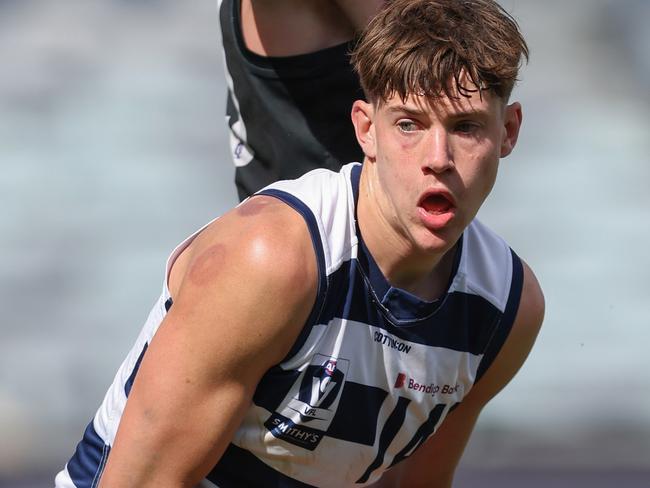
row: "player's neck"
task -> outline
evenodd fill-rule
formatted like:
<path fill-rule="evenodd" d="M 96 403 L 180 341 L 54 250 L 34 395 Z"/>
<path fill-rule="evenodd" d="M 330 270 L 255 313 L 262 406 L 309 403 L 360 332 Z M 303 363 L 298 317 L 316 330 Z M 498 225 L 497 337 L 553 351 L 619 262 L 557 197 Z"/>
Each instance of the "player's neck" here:
<path fill-rule="evenodd" d="M 439 298 L 446 292 L 453 266 L 456 245 L 438 252 L 424 252 L 417 250 L 409 239 L 394 228 L 373 200 L 367 179 L 362 176 L 360 184 L 357 214 L 360 231 L 365 244 L 382 273 L 391 285 L 407 291 L 424 300 L 430 301 Z"/>

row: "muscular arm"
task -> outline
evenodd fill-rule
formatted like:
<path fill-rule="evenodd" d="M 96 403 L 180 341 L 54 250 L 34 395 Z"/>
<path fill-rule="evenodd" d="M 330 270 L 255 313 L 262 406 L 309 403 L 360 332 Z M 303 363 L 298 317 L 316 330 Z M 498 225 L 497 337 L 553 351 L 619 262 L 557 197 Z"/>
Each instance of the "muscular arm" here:
<path fill-rule="evenodd" d="M 501 391 L 520 369 L 532 348 L 542 323 L 544 312 L 544 298 L 539 285 L 531 269 L 524 262 L 524 282 L 519 309 L 511 331 L 503 347 L 493 363 L 456 409 L 449 414 L 436 433 L 417 451 L 410 457 L 387 472 L 375 486 L 380 487 L 404 487 L 451 488 L 454 472 L 477 420 L 482 409 L 497 393 Z"/>
<path fill-rule="evenodd" d="M 174 303 L 148 348 L 130 394 L 102 480 L 102 487 L 170 487 L 193 486 L 207 474 L 223 453 L 246 412 L 256 386 L 265 371 L 284 357 L 295 340 L 313 305 L 316 291 L 316 269 L 314 253 L 307 229 L 301 217 L 283 203 L 269 197 L 256 197 L 222 218 L 202 232 L 174 264 L 169 284 Z"/>
<path fill-rule="evenodd" d="M 334 0 L 349 21 L 353 26 L 356 32 L 362 31 L 372 18 L 379 10 L 386 1 L 387 0 Z"/>
<path fill-rule="evenodd" d="M 241 0 L 241 16 L 243 37 L 247 47 L 255 53 L 265 56 L 290 56 L 308 53 L 334 46 L 351 40 L 357 32 L 364 28 L 385 0 Z"/>

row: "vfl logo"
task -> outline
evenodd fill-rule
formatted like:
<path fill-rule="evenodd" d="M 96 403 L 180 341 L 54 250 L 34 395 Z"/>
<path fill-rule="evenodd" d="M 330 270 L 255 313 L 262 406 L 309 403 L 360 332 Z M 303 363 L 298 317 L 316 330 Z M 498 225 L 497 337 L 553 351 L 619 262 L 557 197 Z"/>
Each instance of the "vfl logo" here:
<path fill-rule="evenodd" d="M 265 425 L 274 436 L 296 445 L 312 450 L 317 446 L 327 430 L 335 414 L 349 365 L 349 360 L 316 355 L 289 393 L 276 412 L 266 421 Z"/>
<path fill-rule="evenodd" d="M 301 402 L 297 410 L 302 421 L 309 421 L 315 419 L 324 419 L 323 414 L 333 403 L 337 398 L 344 380 L 344 373 L 336 368 L 337 363 L 337 359 L 328 359 L 325 363 L 320 366 L 309 366 L 301 383 L 297 401 Z"/>

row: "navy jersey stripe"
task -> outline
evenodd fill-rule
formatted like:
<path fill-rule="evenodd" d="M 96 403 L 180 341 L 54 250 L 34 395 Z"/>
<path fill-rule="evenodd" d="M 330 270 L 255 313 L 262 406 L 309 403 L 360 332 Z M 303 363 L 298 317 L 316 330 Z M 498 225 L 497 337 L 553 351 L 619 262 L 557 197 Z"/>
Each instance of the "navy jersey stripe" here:
<path fill-rule="evenodd" d="M 135 364 L 134 368 L 126 382 L 124 386 L 125 395 L 128 397 L 130 393 L 132 386 L 138 371 L 142 360 L 149 344 L 146 342 Z"/>
<path fill-rule="evenodd" d="M 397 432 L 402 425 L 406 414 L 407 407 L 411 400 L 400 396 L 398 402 L 393 411 L 388 418 L 384 426 L 380 435 L 378 451 L 377 456 L 356 483 L 366 483 L 373 471 L 381 466 L 383 462 L 384 456 L 390 442 L 394 439 Z"/>
<path fill-rule="evenodd" d="M 478 368 L 475 382 L 479 380 L 492 363 L 503 346 L 513 326 L 519 306 L 523 284 L 523 266 L 521 261 L 514 251 L 511 250 L 513 268 L 511 286 L 505 310 L 487 346 L 482 360 Z"/>
<path fill-rule="evenodd" d="M 301 373 L 297 370 L 286 371 L 277 366 L 268 371 L 261 379 L 255 392 L 253 398 L 253 403 L 270 411 L 274 411 L 276 407 L 280 404 L 285 397 L 286 393 L 297 380 Z"/>
<path fill-rule="evenodd" d="M 311 237 L 314 250 L 316 256 L 319 278 L 316 301 L 308 318 L 296 341 L 287 355 L 285 359 L 291 357 L 296 354 L 307 338 L 313 324 L 317 323 L 322 312 L 328 289 L 328 285 L 329 281 L 327 276 L 324 252 L 320 233 L 316 219 L 312 212 L 306 204 L 291 194 L 282 190 L 268 189 L 255 194 L 269 196 L 277 198 L 290 206 L 302 216 L 306 223 Z"/>
<path fill-rule="evenodd" d="M 98 485 L 100 476 L 111 448 L 104 442 L 94 429 L 92 420 L 84 432 L 82 441 L 78 444 L 75 453 L 68 463 L 67 468 L 71 479 L 77 488 L 94 488 Z"/>
<path fill-rule="evenodd" d="M 357 211 L 356 203 L 358 200 L 360 184 L 360 179 L 362 167 L 362 164 L 356 164 L 351 168 L 350 173 L 350 179 L 351 187 L 355 204 L 355 213 L 354 217 L 357 221 L 356 209 Z"/>
<path fill-rule="evenodd" d="M 396 455 L 391 464 L 391 467 L 405 459 L 425 442 L 435 431 L 439 421 L 446 406 L 446 404 L 437 404 L 430 412 L 427 420 L 419 427 L 411 441 Z"/>
<path fill-rule="evenodd" d="M 273 469 L 261 461 L 251 453 L 234 445 L 230 444 L 217 464 L 206 478 L 221 488 L 263 487 L 268 488 L 312 488 L 312 486 L 293 479 Z"/>
<path fill-rule="evenodd" d="M 345 382 L 336 414 L 327 432 L 329 437 L 371 446 L 374 444 L 376 432 L 376 420 L 379 416 L 379 411 L 388 393 L 383 389 L 349 381 Z M 359 405 L 364 405 L 363 415 L 351 415 L 350 412 L 358 411 Z"/>

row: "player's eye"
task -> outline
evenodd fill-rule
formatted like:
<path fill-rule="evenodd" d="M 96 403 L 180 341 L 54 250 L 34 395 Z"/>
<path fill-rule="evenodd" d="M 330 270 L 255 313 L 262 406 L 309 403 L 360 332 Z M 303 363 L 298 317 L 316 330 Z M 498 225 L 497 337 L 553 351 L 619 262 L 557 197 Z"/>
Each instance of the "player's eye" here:
<path fill-rule="evenodd" d="M 416 131 L 418 128 L 415 122 L 414 122 L 410 120 L 400 120 L 397 124 L 398 127 L 401 132 L 407 133 Z"/>
<path fill-rule="evenodd" d="M 463 121 L 456 124 L 455 129 L 458 132 L 464 134 L 473 134 L 479 129 L 479 125 L 477 123 L 469 121 Z"/>

